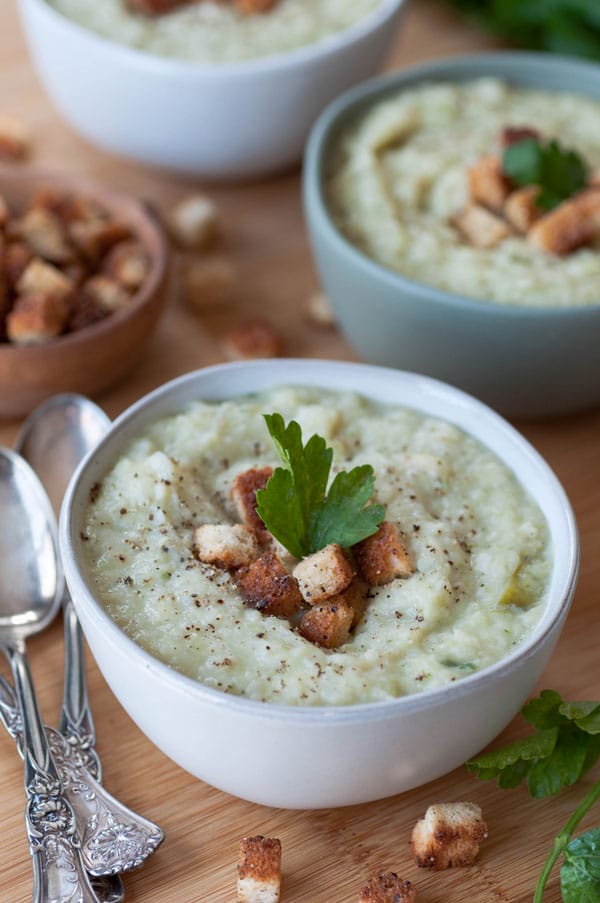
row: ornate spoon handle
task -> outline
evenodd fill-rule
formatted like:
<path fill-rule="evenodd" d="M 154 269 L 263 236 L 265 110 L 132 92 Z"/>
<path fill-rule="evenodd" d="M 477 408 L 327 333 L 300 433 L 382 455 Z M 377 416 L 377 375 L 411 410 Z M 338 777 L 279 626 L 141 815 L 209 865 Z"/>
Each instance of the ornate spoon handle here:
<path fill-rule="evenodd" d="M 138 867 L 153 853 L 165 837 L 159 826 L 129 809 L 111 796 L 92 776 L 86 768 L 87 755 L 80 756 L 78 746 L 73 746 L 58 732 L 46 726 L 45 730 L 49 746 L 64 793 L 73 810 L 76 826 L 81 842 L 81 852 L 86 869 L 92 875 L 113 875 Z M 13 691 L 9 684 L 0 675 L 0 718 L 21 749 L 23 745 L 23 730 Z"/>
<path fill-rule="evenodd" d="M 98 903 L 98 899 L 92 888 L 83 864 L 73 810 L 64 796 L 40 717 L 24 645 L 20 640 L 2 647 L 10 663 L 22 720 L 22 741 L 25 787 L 27 798 L 26 820 L 28 839 L 34 867 L 33 903 Z"/>

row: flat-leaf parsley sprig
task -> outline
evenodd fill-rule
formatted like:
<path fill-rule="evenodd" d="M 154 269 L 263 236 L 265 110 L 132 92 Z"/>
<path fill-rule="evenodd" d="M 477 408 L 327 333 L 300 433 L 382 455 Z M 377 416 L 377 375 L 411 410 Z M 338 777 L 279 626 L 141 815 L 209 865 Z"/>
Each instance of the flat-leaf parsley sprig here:
<path fill-rule="evenodd" d="M 600 759 L 600 702 L 565 702 L 557 692 L 545 689 L 537 699 L 532 700 L 522 710 L 523 716 L 536 728 L 536 732 L 523 740 L 518 740 L 500 749 L 470 760 L 466 766 L 481 779 L 497 779 L 498 786 L 506 789 L 515 787 L 525 779 L 530 793 L 534 798 L 548 797 L 578 781 Z M 573 833 L 587 812 L 600 797 L 600 780 L 592 787 L 555 840 L 550 854 L 539 877 L 533 903 L 542 903 L 544 890 L 554 866 L 562 854 L 561 892 L 564 903 L 600 903 L 600 828 L 594 828 L 572 840 Z"/>
<path fill-rule="evenodd" d="M 302 558 L 319 550 L 332 542 L 347 548 L 375 533 L 386 515 L 383 505 L 368 504 L 374 491 L 375 477 L 371 465 L 363 465 L 338 473 L 327 490 L 333 455 L 324 438 L 315 434 L 303 445 L 300 425 L 292 419 L 286 427 L 281 413 L 263 414 L 268 429 L 284 465 L 275 469 L 265 488 L 256 492 L 257 512 L 270 532 L 295 558 Z"/>
<path fill-rule="evenodd" d="M 556 141 L 552 140 L 544 144 L 536 138 L 528 137 L 510 145 L 504 152 L 502 162 L 502 169 L 516 184 L 522 186 L 535 185 L 540 189 L 535 200 L 536 205 L 540 210 L 549 211 L 570 197 L 586 185 L 588 174 L 586 164 L 577 152 L 565 149 Z"/>

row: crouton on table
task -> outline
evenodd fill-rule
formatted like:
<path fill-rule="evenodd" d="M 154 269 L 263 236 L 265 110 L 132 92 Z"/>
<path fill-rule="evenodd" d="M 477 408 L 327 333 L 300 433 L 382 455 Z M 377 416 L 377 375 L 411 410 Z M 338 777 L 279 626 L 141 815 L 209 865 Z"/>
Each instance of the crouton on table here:
<path fill-rule="evenodd" d="M 472 865 L 479 852 L 480 842 L 488 837 L 487 827 L 483 819 L 480 807 L 474 803 L 461 802 L 433 805 L 428 808 L 424 818 L 418 821 L 413 830 L 411 844 L 416 864 L 422 868 L 441 870 L 451 867 Z"/>
<path fill-rule="evenodd" d="M 288 573 L 278 557 L 272 551 L 267 551 L 247 566 L 241 568 L 236 574 L 236 582 L 245 604 L 266 614 L 282 617 L 291 617 L 301 608 L 303 600 L 296 579 Z"/>
<path fill-rule="evenodd" d="M 359 892 L 358 903 L 413 903 L 417 900 L 415 887 L 409 881 L 400 879 L 395 872 L 382 872 L 378 875 L 370 879 Z"/>
<path fill-rule="evenodd" d="M 194 549 L 198 557 L 202 562 L 215 565 L 222 568 L 233 569 L 247 565 L 259 555 L 259 548 L 254 534 L 243 525 L 235 524 L 203 524 L 195 530 L 194 539 Z"/>
<path fill-rule="evenodd" d="M 281 871 L 281 843 L 279 839 L 266 837 L 260 835 L 253 837 L 243 837 L 240 843 L 238 865 L 237 898 L 238 903 L 277 903 L 280 899 Z"/>
<path fill-rule="evenodd" d="M 245 322 L 228 333 L 225 338 L 224 347 L 227 354 L 232 360 L 246 360 L 264 358 L 273 358 L 282 356 L 284 349 L 284 345 L 282 337 L 268 321 L 261 319 L 253 319 Z"/>
<path fill-rule="evenodd" d="M 340 594 L 350 583 L 354 575 L 353 566 L 341 547 L 337 544 L 329 544 L 322 549 L 308 556 L 298 563 L 292 573 L 297 580 L 305 601 L 312 605 L 320 602 L 332 596 Z"/>

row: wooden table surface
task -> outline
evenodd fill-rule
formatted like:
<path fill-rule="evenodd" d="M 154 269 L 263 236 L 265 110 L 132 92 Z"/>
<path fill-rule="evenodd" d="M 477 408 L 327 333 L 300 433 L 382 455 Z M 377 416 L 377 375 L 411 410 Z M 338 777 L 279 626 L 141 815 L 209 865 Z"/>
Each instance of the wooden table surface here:
<path fill-rule="evenodd" d="M 552 841 L 592 779 L 550 801 L 531 801 L 523 788 L 509 792 L 476 781 L 462 768 L 427 786 L 382 802 L 344 809 L 310 812 L 273 810 L 237 800 L 194 779 L 156 750 L 124 713 L 89 657 L 88 666 L 91 694 L 106 785 L 121 799 L 163 825 L 167 841 L 144 867 L 126 878 L 127 900 L 149 903 L 216 903 L 235 899 L 237 845 L 241 835 L 261 833 L 281 837 L 284 853 L 283 903 L 352 903 L 362 882 L 381 869 L 392 869 L 417 884 L 421 903 L 468 903 L 531 900 L 536 879 Z M 142 362 L 127 382 L 98 400 L 111 417 L 153 387 L 184 372 L 222 360 L 220 338 L 235 322 L 261 311 L 285 334 L 289 355 L 353 359 L 352 350 L 336 331 L 317 328 L 305 321 L 303 303 L 316 284 L 301 213 L 298 172 L 258 184 L 208 188 L 221 209 L 227 253 L 237 266 L 239 287 L 234 305 L 201 318 L 172 299 L 157 333 Z M 572 612 L 540 686 L 559 689 L 567 698 L 600 698 L 598 659 L 600 559 L 600 412 L 557 420 L 517 425 L 556 470 L 575 508 L 582 542 L 581 574 Z M 165 208 L 198 185 L 107 156 L 84 143 L 59 118 L 36 80 L 22 39 L 13 0 L 2 0 L 0 7 L 0 112 L 16 114 L 27 122 L 33 134 L 35 163 L 87 174 L 138 194 Z M 431 802 L 463 799 L 479 802 L 489 825 L 489 838 L 474 868 L 429 874 L 413 865 L 407 846 L 412 826 Z M 22 767 L 8 736 L 0 733 L 0 902 L 23 903 L 31 899 L 31 871 L 23 827 Z M 396 41 L 390 66 L 403 66 L 422 59 L 495 46 L 494 42 L 466 26 L 455 14 L 433 0 L 419 0 L 408 11 Z M 51 723 L 57 719 L 62 685 L 62 640 L 60 623 L 30 642 L 32 666 L 44 715 Z M 13 444 L 20 423 L 0 422 L 0 444 Z M 523 720 L 518 717 L 500 739 L 507 742 L 525 731 Z M 561 899 L 556 875 L 547 894 L 548 903 Z"/>

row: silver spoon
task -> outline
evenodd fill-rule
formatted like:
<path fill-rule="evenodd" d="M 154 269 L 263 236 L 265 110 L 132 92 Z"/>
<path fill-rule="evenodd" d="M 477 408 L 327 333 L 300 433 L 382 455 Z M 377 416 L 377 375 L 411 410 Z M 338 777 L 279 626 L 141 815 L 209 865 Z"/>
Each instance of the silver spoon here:
<path fill-rule="evenodd" d="M 83 865 L 73 811 L 63 794 L 39 712 L 25 648 L 25 639 L 47 627 L 56 614 L 62 600 L 63 578 L 57 547 L 55 521 L 51 507 L 41 484 L 27 463 L 10 450 L 0 448 L 0 569 L 2 579 L 0 594 L 0 647 L 10 663 L 22 724 L 25 787 L 27 796 L 26 825 L 34 869 L 33 903 L 50 903 L 57 900 L 72 900 L 81 903 L 99 903 Z"/>

